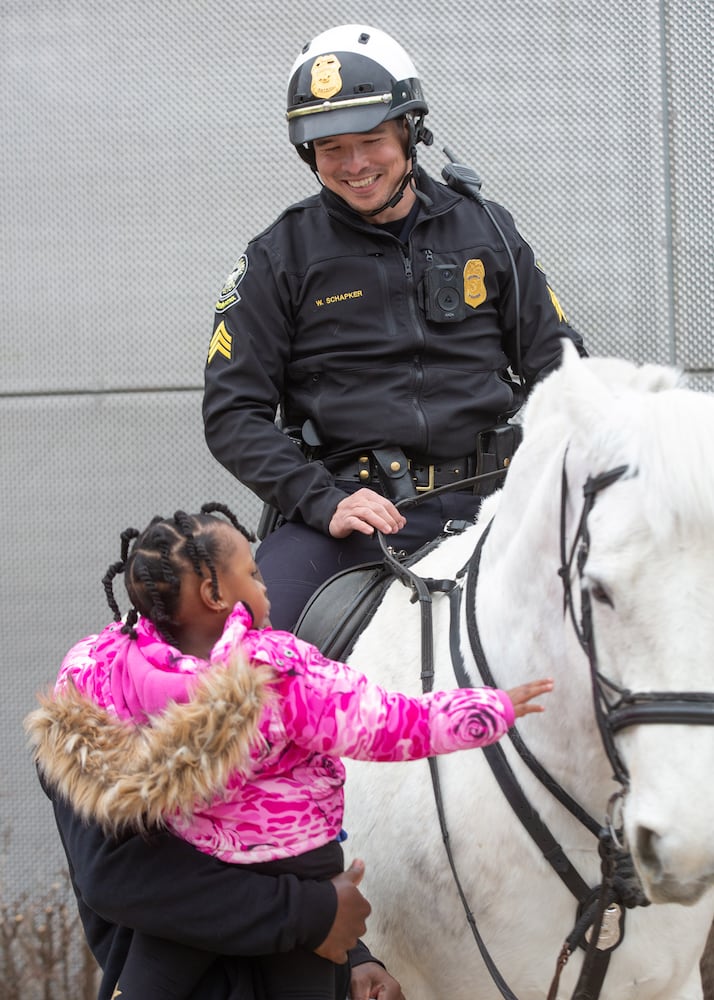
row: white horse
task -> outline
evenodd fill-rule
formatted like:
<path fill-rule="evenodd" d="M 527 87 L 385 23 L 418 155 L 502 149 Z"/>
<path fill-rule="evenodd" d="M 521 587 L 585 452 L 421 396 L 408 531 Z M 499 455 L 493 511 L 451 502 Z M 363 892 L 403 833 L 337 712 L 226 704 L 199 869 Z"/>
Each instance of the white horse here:
<path fill-rule="evenodd" d="M 529 679 L 552 675 L 556 689 L 543 700 L 547 712 L 523 718 L 517 728 L 524 743 L 557 784 L 601 825 L 618 829 L 651 905 L 625 909 L 624 937 L 610 955 L 599 995 L 603 1000 L 701 1000 L 698 964 L 714 914 L 714 727 L 702 723 L 712 712 L 712 702 L 689 700 L 689 693 L 714 691 L 714 397 L 680 388 L 674 370 L 603 359 L 580 360 L 567 344 L 562 367 L 535 389 L 524 413 L 524 437 L 502 489 L 486 500 L 476 525 L 441 542 L 412 568 L 422 578 L 457 580 L 464 592 L 459 627 L 461 653 L 471 685 L 483 684 L 467 635 L 469 600 L 473 600 L 484 655 L 497 686 L 507 689 Z M 512 810 L 481 750 L 439 757 L 438 770 L 445 825 L 456 874 L 450 869 L 427 762 L 379 766 L 350 762 L 347 784 L 347 855 L 366 859 L 364 890 L 373 905 L 366 941 L 401 981 L 407 1000 L 495 1000 L 504 995 L 485 966 L 489 959 L 517 1000 L 546 1000 L 564 942 L 575 926 L 577 902 Z M 348 659 L 390 689 L 421 691 L 421 620 L 425 605 L 433 620 L 434 689 L 457 686 L 449 648 L 451 600 L 437 591 L 428 602 L 411 600 L 410 587 L 395 581 Z M 500 743 L 526 796 L 583 881 L 593 888 L 605 881 L 595 832 L 571 814 L 524 764 L 508 737 Z M 585 604 L 591 605 L 593 666 L 611 685 L 594 696 L 589 661 L 578 636 Z M 585 951 L 576 947 L 551 992 L 560 1000 L 573 997 Z M 595 715 L 622 698 L 609 760 Z M 488 524 L 474 596 L 459 573 Z M 587 480 L 594 481 L 593 506 L 578 533 Z M 630 699 L 621 692 L 668 693 L 669 700 Z M 621 786 L 614 773 L 626 783 L 626 795 L 608 803 Z M 564 608 L 564 577 L 573 607 Z M 614 910 L 614 940 L 623 931 Z M 476 946 L 480 934 L 487 957 Z"/>

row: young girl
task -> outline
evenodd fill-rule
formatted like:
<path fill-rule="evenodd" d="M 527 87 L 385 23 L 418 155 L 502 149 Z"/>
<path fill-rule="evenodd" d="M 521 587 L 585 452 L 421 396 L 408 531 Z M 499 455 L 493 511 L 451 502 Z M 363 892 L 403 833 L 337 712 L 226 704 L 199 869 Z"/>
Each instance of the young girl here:
<path fill-rule="evenodd" d="M 170 519 L 155 518 L 142 534 L 131 528 L 122 533 L 121 559 L 105 574 L 104 585 L 115 622 L 71 648 L 62 665 L 54 693 L 27 723 L 44 778 L 59 789 L 81 815 L 99 820 L 110 831 L 164 822 L 200 850 L 226 861 L 276 875 L 288 871 L 306 878 L 330 878 L 342 870 L 343 756 L 375 761 L 406 761 L 490 744 L 501 738 L 517 717 L 543 709 L 531 700 L 553 689 L 551 680 L 534 681 L 506 692 L 487 688 L 438 691 L 416 697 L 386 691 L 347 665 L 328 660 L 315 648 L 289 633 L 270 629 L 268 597 L 252 556 L 249 535 L 225 506 L 207 503 L 196 516 L 179 511 Z M 123 998 L 186 997 L 214 956 L 137 935 L 117 987 Z M 314 953 L 297 952 L 256 958 L 256 994 L 269 1000 L 334 1000 L 345 972 Z M 132 608 L 123 624 L 111 583 L 123 571 Z"/>

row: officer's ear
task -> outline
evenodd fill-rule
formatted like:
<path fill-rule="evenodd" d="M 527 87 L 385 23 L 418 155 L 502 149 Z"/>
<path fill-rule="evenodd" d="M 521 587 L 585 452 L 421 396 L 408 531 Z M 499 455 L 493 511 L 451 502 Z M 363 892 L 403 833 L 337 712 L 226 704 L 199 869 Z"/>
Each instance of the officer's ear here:
<path fill-rule="evenodd" d="M 399 120 L 401 128 L 397 134 L 402 142 L 405 157 L 409 160 L 412 158 L 413 136 L 413 127 L 407 116 L 402 116 Z"/>

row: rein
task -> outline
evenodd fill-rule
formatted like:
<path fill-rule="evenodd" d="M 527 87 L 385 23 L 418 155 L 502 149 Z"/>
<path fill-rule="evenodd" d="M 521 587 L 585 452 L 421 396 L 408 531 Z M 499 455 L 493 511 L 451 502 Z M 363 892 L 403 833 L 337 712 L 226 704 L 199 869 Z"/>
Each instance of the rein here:
<path fill-rule="evenodd" d="M 514 726 L 508 734 L 520 757 L 547 790 L 598 839 L 603 880 L 598 888 L 592 889 L 577 872 L 520 787 L 499 743 L 482 749 L 491 768 L 514 812 L 552 867 L 580 904 L 580 916 L 562 948 L 547 1000 L 555 1000 L 561 973 L 571 954 L 589 934 L 589 944 L 572 1000 L 594 1000 L 599 996 L 612 952 L 624 938 L 624 909 L 646 903 L 636 884 L 630 857 L 620 847 L 619 842 L 609 829 L 604 829 L 570 796 L 533 755 Z M 476 589 L 482 549 L 490 529 L 488 524 L 466 566 L 466 608 L 467 632 L 473 655 L 483 681 L 487 686 L 497 687 L 482 646 L 476 617 Z M 469 686 L 459 646 L 454 643 L 452 635 L 451 651 L 455 672 L 461 687 Z"/>
<path fill-rule="evenodd" d="M 431 612 L 431 595 L 434 591 L 448 594 L 451 608 L 451 640 L 453 649 L 454 621 L 459 616 L 454 614 L 455 603 L 459 602 L 461 585 L 458 580 L 423 578 L 399 562 L 388 547 L 381 532 L 377 532 L 379 543 L 385 559 L 401 582 L 412 589 L 412 601 L 418 600 L 420 604 L 421 628 L 421 673 L 422 689 L 425 693 L 432 690 L 434 678 L 433 637 L 433 626 Z M 461 882 L 451 846 L 446 820 L 436 757 L 429 757 L 428 761 L 441 833 L 454 882 L 469 926 L 487 970 L 505 1000 L 519 1000 L 506 983 L 494 962 L 480 933 Z M 505 470 L 497 470 L 457 484 L 462 489 L 465 482 L 477 481 L 505 475 Z M 410 498 L 395 505 L 400 508 L 417 504 L 428 495 L 424 494 L 416 498 Z M 455 488 L 453 483 L 430 492 L 428 496 Z"/>

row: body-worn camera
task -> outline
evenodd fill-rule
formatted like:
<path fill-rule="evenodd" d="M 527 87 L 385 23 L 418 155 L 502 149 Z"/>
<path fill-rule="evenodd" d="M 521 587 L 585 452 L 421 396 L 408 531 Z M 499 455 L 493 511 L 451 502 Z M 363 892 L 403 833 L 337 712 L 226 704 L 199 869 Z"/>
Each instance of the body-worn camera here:
<path fill-rule="evenodd" d="M 436 323 L 459 322 L 465 318 L 466 310 L 464 299 L 463 277 L 460 265 L 442 264 L 429 267 L 425 272 L 423 287 L 423 308 L 427 319 Z"/>

